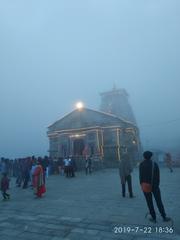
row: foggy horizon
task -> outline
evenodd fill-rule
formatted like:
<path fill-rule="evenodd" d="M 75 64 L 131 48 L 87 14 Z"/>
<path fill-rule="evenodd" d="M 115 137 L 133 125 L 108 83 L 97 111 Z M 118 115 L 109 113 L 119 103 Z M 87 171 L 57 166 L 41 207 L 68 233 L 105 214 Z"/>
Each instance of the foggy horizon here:
<path fill-rule="evenodd" d="M 25 2 L 21 0 L 4 2 L 0 0 L 0 28 L 1 32 L 0 45 L 0 107 L 1 111 L 0 138 L 0 157 L 15 158 L 35 155 L 36 156 L 48 155 L 48 147 L 47 127 L 65 115 L 74 110 L 76 101 L 82 101 L 87 108 L 99 110 L 100 100 L 99 93 L 112 90 L 114 84 L 119 88 L 125 88 L 129 95 L 129 101 L 133 109 L 139 128 L 142 142 L 144 149 L 170 151 L 180 153 L 180 113 L 178 105 L 180 101 L 180 70 L 179 66 L 180 58 L 180 33 L 179 29 L 180 15 L 180 2 L 176 0 L 128 1 L 108 0 L 74 1 L 37 1 Z"/>

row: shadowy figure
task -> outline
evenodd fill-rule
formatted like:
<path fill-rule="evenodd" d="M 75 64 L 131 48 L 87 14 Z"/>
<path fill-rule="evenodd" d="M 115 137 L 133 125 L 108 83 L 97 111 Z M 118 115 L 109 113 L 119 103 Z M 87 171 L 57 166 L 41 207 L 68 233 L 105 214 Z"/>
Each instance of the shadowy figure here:
<path fill-rule="evenodd" d="M 86 175 L 93 173 L 92 172 L 92 156 L 89 156 L 86 160 L 85 165 Z"/>
<path fill-rule="evenodd" d="M 7 177 L 7 173 L 3 173 L 3 176 L 1 180 L 1 190 L 3 198 L 3 200 L 11 199 L 10 198 L 10 194 L 7 193 L 7 191 L 9 188 L 9 178 Z"/>
<path fill-rule="evenodd" d="M 173 172 L 172 163 L 172 158 L 170 153 L 166 153 L 165 156 L 165 162 L 167 167 L 170 171 L 172 173 Z"/>
<path fill-rule="evenodd" d="M 125 197 L 126 195 L 126 182 L 128 185 L 129 197 L 131 198 L 135 197 L 133 196 L 132 185 L 132 179 L 131 174 L 133 170 L 132 162 L 130 160 L 127 153 L 124 153 L 120 162 L 119 167 L 119 172 L 121 181 L 122 189 L 122 196 Z"/>

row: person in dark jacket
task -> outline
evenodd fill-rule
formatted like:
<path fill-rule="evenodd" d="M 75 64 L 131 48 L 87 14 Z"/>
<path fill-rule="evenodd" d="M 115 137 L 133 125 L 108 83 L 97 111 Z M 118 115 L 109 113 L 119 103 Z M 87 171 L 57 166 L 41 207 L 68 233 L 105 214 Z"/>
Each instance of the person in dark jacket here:
<path fill-rule="evenodd" d="M 160 179 L 160 174 L 159 167 L 157 163 L 152 161 L 151 158 L 153 155 L 153 153 L 149 151 L 147 151 L 143 153 L 144 159 L 145 160 L 141 162 L 139 168 L 139 176 L 140 184 L 145 183 L 151 184 L 152 188 L 152 192 L 143 192 L 145 197 L 150 214 L 152 218 L 148 219 L 151 220 L 149 221 L 156 222 L 156 214 L 154 209 L 153 200 L 152 196 L 154 196 L 158 209 L 164 221 L 170 221 L 171 219 L 166 216 L 165 210 L 162 202 L 160 188 L 159 189 Z"/>
<path fill-rule="evenodd" d="M 71 169 L 71 177 L 75 177 L 76 166 L 76 162 L 74 157 L 72 155 L 71 157 L 71 166 L 72 164 Z"/>
<path fill-rule="evenodd" d="M 92 155 L 91 155 L 89 156 L 88 156 L 85 163 L 85 167 L 86 175 L 90 174 L 91 176 L 92 170 Z"/>

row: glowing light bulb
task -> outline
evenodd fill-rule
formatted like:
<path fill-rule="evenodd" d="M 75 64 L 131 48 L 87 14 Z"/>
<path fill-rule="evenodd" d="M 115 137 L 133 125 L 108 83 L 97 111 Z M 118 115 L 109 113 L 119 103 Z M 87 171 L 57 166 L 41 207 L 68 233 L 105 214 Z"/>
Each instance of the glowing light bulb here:
<path fill-rule="evenodd" d="M 81 102 L 77 102 L 76 104 L 76 108 L 80 110 L 84 107 L 84 104 Z"/>

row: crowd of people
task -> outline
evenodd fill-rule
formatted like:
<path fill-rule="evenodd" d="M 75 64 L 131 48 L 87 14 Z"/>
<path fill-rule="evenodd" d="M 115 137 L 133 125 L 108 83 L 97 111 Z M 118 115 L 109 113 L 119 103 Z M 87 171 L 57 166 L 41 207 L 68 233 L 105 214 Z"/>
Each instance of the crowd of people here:
<path fill-rule="evenodd" d="M 36 158 L 34 156 L 30 157 L 12 160 L 1 158 L 0 165 L 0 184 L 3 200 L 10 200 L 10 194 L 8 193 L 10 177 L 16 177 L 16 186 L 25 189 L 29 186 L 33 188 L 34 194 L 36 198 L 41 198 L 46 191 L 46 178 L 51 174 L 60 174 L 68 178 L 75 177 L 75 173 L 77 169 L 75 159 L 72 155 L 65 158 L 51 159 L 46 156 L 43 158 L 40 157 Z M 162 217 L 164 221 L 170 221 L 171 219 L 166 216 L 165 209 L 162 202 L 160 189 L 159 186 L 160 180 L 159 167 L 157 163 L 152 160 L 153 153 L 149 151 L 145 151 L 143 155 L 144 159 L 139 166 L 139 179 L 142 191 L 144 195 L 151 217 L 150 221 L 156 222 L 156 214 L 154 209 L 153 200 L 153 196 L 154 196 L 157 206 Z M 122 198 L 126 197 L 126 182 L 128 185 L 129 197 L 133 198 L 134 196 L 132 188 L 132 179 L 131 174 L 133 170 L 133 166 L 132 161 L 128 153 L 124 153 L 121 157 L 121 161 L 119 163 L 119 171 L 122 187 Z M 85 160 L 85 171 L 86 175 L 91 174 L 92 172 L 92 156 L 88 156 Z M 173 171 L 171 162 L 173 161 L 169 153 L 165 155 L 165 161 L 171 173 Z"/>
<path fill-rule="evenodd" d="M 9 200 L 11 195 L 7 192 L 9 188 L 9 184 L 11 176 L 16 178 L 16 185 L 17 187 L 21 187 L 24 189 L 28 188 L 28 185 L 32 187 L 37 198 L 38 197 L 42 197 L 42 194 L 46 192 L 45 185 L 45 177 L 47 173 L 48 169 L 49 160 L 48 157 L 41 158 L 41 157 L 35 158 L 34 156 L 30 157 L 12 160 L 1 158 L 0 165 L 0 174 L 1 190 L 3 198 L 3 200 Z"/>
<path fill-rule="evenodd" d="M 75 177 L 75 173 L 77 169 L 76 164 L 75 158 L 73 156 L 69 156 L 65 158 L 58 158 L 52 159 L 47 156 L 43 157 L 37 157 L 33 156 L 31 157 L 21 158 L 13 160 L 1 158 L 0 163 L 0 186 L 3 198 L 3 200 L 10 200 L 10 194 L 8 193 L 10 178 L 12 177 L 16 178 L 16 186 L 25 189 L 31 186 L 34 190 L 34 194 L 38 197 L 42 197 L 42 194 L 46 192 L 45 184 L 47 176 L 54 174 L 59 174 L 68 178 Z M 92 173 L 92 159 L 90 155 L 85 161 L 85 171 L 86 175 Z"/>

